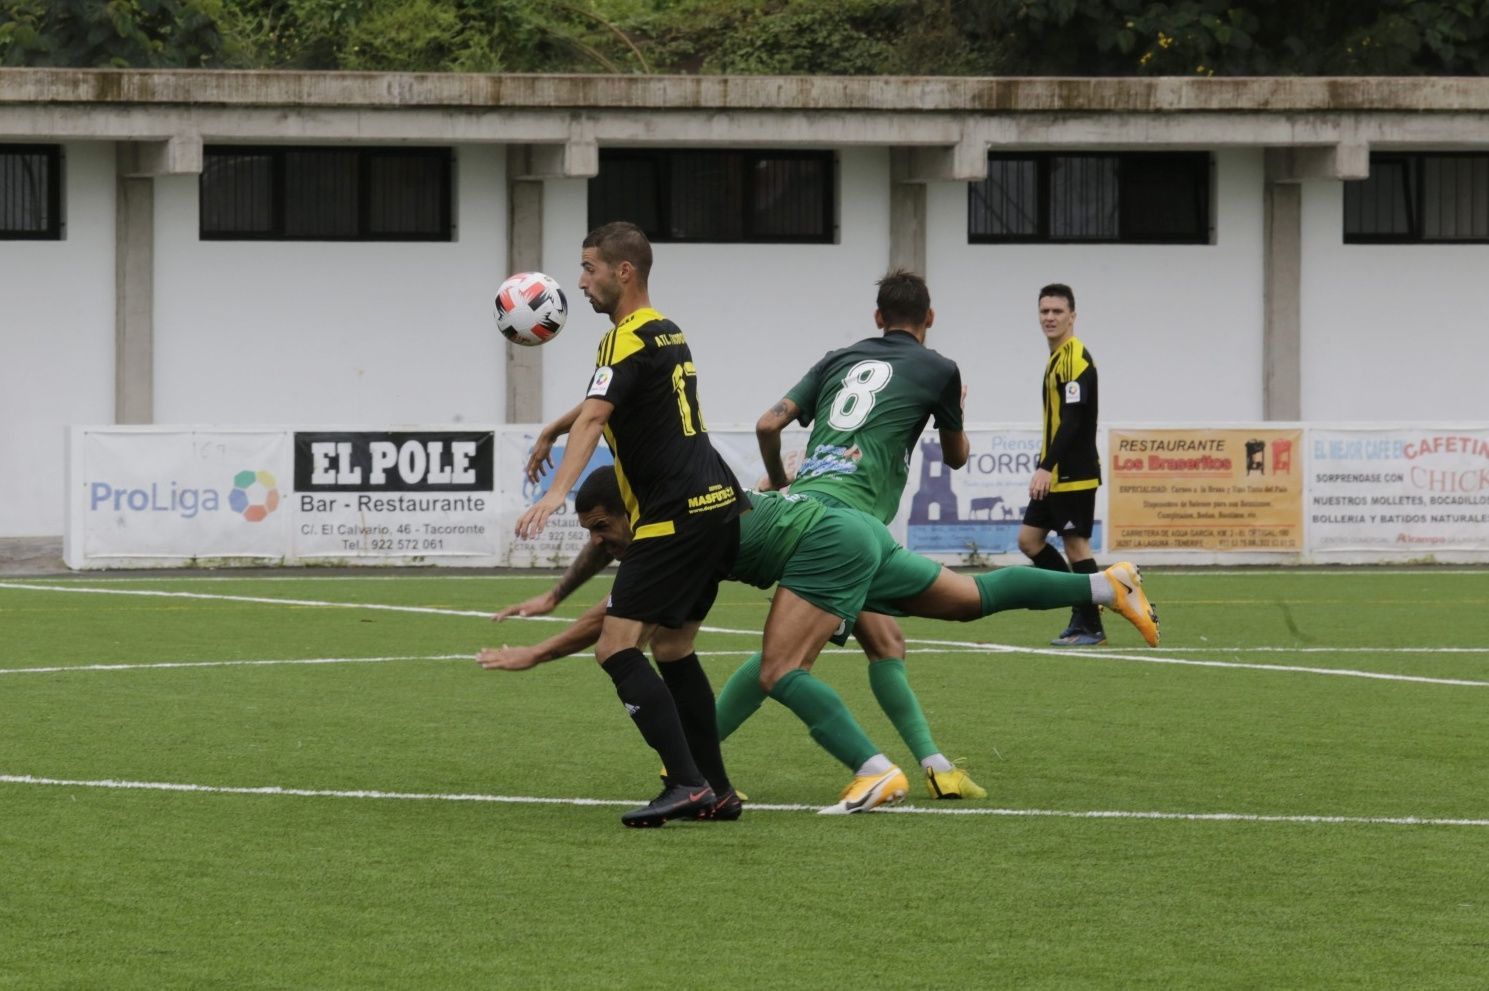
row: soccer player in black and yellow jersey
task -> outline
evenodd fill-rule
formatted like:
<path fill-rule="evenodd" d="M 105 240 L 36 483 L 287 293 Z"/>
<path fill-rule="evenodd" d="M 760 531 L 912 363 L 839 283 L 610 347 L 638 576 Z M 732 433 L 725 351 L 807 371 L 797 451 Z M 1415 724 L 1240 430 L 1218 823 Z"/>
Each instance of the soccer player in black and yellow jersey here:
<path fill-rule="evenodd" d="M 738 549 L 740 495 L 737 481 L 708 438 L 699 405 L 696 368 L 682 331 L 650 306 L 648 283 L 653 251 L 643 232 L 630 223 L 616 222 L 593 230 L 584 241 L 579 287 L 596 311 L 608 315 L 615 325 L 602 339 L 585 400 L 541 431 L 526 468 L 533 482 L 552 466 L 552 444 L 565 432 L 569 439 L 547 493 L 523 514 L 516 526 L 518 537 L 532 538 L 564 503 L 603 435 L 610 448 L 635 544 L 617 573 L 594 654 L 641 733 L 667 767 L 666 787 L 653 802 L 621 816 L 627 826 L 657 826 L 676 818 L 738 819 L 741 807 L 723 766 L 715 719 L 715 698 L 691 644 Z M 663 673 L 660 679 L 640 648 L 649 641 Z"/>
<path fill-rule="evenodd" d="M 1029 499 L 1018 537 L 1019 548 L 1039 568 L 1093 575 L 1098 570 L 1090 545 L 1094 525 L 1095 497 L 1102 478 L 1097 443 L 1098 397 L 1097 370 L 1091 355 L 1074 333 L 1076 310 L 1073 289 L 1059 282 L 1039 289 L 1038 318 L 1049 348 L 1042 389 L 1043 424 L 1040 460 L 1029 486 Z M 1069 625 L 1052 643 L 1067 646 L 1100 645 L 1106 640 L 1098 607 L 1092 605 L 1073 609 Z M 1047 533 L 1059 533 L 1070 565 L 1046 541 Z"/>

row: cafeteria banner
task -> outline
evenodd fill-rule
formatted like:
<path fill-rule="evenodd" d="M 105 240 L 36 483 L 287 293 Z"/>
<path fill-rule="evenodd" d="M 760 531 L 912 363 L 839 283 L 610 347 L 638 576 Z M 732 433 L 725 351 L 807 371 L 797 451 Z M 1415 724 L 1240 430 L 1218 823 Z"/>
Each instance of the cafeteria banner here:
<path fill-rule="evenodd" d="M 1317 430 L 1310 431 L 1309 511 L 1310 547 L 1320 551 L 1434 551 L 1449 550 L 1489 551 L 1489 430 L 1418 428 Z"/>

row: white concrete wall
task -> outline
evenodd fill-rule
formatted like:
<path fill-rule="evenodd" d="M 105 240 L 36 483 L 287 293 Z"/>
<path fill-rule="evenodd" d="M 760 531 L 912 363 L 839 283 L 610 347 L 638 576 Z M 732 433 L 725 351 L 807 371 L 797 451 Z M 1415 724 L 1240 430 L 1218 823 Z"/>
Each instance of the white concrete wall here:
<path fill-rule="evenodd" d="M 835 245 L 656 244 L 650 286 L 653 305 L 683 329 L 699 369 L 701 405 L 707 422 L 712 426 L 752 425 L 823 353 L 873 333 L 874 284 L 884 272 L 888 257 L 888 152 L 884 149 L 854 149 L 840 152 L 839 239 Z M 570 295 L 570 320 L 559 340 L 544 347 L 544 408 L 547 418 L 569 409 L 582 398 L 599 340 L 609 325 L 577 292 L 580 246 L 588 225 L 584 182 L 578 180 L 546 183 L 544 262 Z"/>
<path fill-rule="evenodd" d="M 114 145 L 103 143 L 65 145 L 64 173 L 64 239 L 57 241 L 0 241 L 0 466 L 0 536 L 44 536 L 62 532 L 65 425 L 114 421 L 115 297 L 114 241 L 115 221 Z"/>
<path fill-rule="evenodd" d="M 489 318 L 492 292 L 506 272 L 504 148 L 462 147 L 457 168 L 458 241 L 449 244 L 200 242 L 195 178 L 174 176 L 156 182 L 155 406 L 157 423 L 289 424 L 499 423 L 505 415 L 504 347 Z M 930 185 L 928 272 L 938 317 L 930 344 L 960 362 L 969 388 L 969 422 L 1033 422 L 1038 413 L 1037 369 L 1045 357 L 1032 294 L 1047 281 L 1068 281 L 1078 292 L 1081 334 L 1101 364 L 1105 421 L 1256 421 L 1262 415 L 1262 152 L 1228 150 L 1217 155 L 1216 243 L 1206 246 L 999 246 L 966 244 L 966 184 Z M 1489 310 L 1489 246 L 1345 246 L 1341 236 L 1341 188 L 1319 181 L 1304 188 L 1303 415 L 1312 421 L 1485 419 L 1482 315 Z M 841 152 L 840 238 L 832 245 L 657 245 L 652 287 L 655 305 L 685 328 L 701 370 L 705 413 L 712 426 L 749 425 L 823 353 L 871 333 L 874 284 L 888 261 L 888 152 L 852 147 Z M 114 376 L 114 146 L 101 143 L 67 147 L 67 238 L 59 242 L 0 242 L 0 479 L 0 537 L 57 534 L 62 527 L 63 427 L 69 423 L 112 423 Z M 544 415 L 551 418 L 579 401 L 605 323 L 576 292 L 580 243 L 587 227 L 585 182 L 546 183 L 543 265 L 570 293 L 571 320 L 560 338 L 543 349 Z"/>
<path fill-rule="evenodd" d="M 1369 245 L 1342 243 L 1343 188 L 1336 182 L 1310 182 L 1303 192 L 1301 383 L 1301 417 L 1312 421 L 1489 420 L 1485 381 L 1489 374 L 1489 245 Z"/>
<path fill-rule="evenodd" d="M 504 343 L 492 328 L 491 299 L 506 269 L 506 199 L 504 149 L 492 145 L 460 148 L 456 170 L 457 240 L 451 243 L 202 241 L 198 237 L 198 186 L 196 176 L 161 178 L 156 185 L 155 418 L 158 423 L 271 424 L 424 424 L 501 421 L 505 406 Z"/>
<path fill-rule="evenodd" d="M 928 278 L 938 318 L 928 343 L 959 362 L 968 388 L 967 417 L 972 422 L 1033 422 L 1039 418 L 1039 370 L 1048 353 L 1036 316 L 1038 288 L 1053 281 L 1070 284 L 1077 298 L 1076 332 L 1092 352 L 1100 371 L 1102 420 L 1215 422 L 1262 418 L 1262 152 L 1245 150 L 1216 154 L 1215 244 L 1207 245 L 991 245 L 967 243 L 967 185 L 934 183 L 929 190 Z"/>

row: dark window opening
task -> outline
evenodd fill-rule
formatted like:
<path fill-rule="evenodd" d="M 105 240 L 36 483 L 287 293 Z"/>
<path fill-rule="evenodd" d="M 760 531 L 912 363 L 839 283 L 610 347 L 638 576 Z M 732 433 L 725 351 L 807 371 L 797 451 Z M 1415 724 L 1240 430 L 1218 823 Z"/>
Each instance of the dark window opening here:
<path fill-rule="evenodd" d="M 453 239 L 452 196 L 453 155 L 449 148 L 331 148 L 210 146 L 205 149 L 200 188 L 200 230 L 202 239 L 448 241 Z"/>
<path fill-rule="evenodd" d="M 602 149 L 598 173 L 588 186 L 588 218 L 591 229 L 615 220 L 631 221 L 656 242 L 703 242 L 832 243 L 835 237 L 835 165 L 832 153 L 765 150 L 641 149 Z"/>
<path fill-rule="evenodd" d="M 1208 153 L 1040 154 L 989 155 L 987 179 L 969 184 L 968 238 L 971 243 L 1045 242 L 1056 243 L 1210 243 L 1211 163 Z"/>

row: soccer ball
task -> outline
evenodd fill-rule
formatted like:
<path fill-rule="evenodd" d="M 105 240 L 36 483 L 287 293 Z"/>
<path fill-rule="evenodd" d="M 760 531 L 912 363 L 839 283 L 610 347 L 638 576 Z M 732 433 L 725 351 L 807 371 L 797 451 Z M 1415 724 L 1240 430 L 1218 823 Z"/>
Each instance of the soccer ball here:
<path fill-rule="evenodd" d="M 555 280 L 540 272 L 513 274 L 502 283 L 496 294 L 494 315 L 498 329 L 512 343 L 523 346 L 535 346 L 548 342 L 558 334 L 566 321 L 568 310 L 564 292 Z"/>

